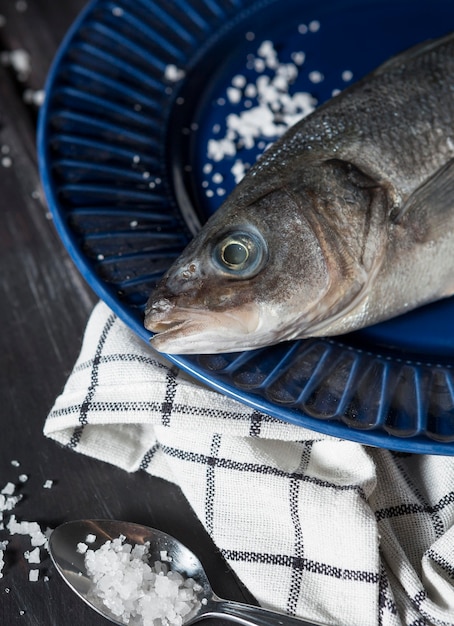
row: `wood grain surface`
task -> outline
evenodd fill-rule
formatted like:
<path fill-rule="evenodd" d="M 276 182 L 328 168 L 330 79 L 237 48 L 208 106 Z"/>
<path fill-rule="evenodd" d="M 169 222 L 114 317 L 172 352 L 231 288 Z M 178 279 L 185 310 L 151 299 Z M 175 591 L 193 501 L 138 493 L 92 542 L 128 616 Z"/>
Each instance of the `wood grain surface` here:
<path fill-rule="evenodd" d="M 181 539 L 201 557 L 217 593 L 227 598 L 247 601 L 251 599 L 229 570 L 177 487 L 139 472 L 131 475 L 111 466 L 63 449 L 43 436 L 42 430 L 47 414 L 65 382 L 78 354 L 85 326 L 96 299 L 69 258 L 54 229 L 40 186 L 35 145 L 37 106 L 31 101 L 35 92 L 43 89 L 47 72 L 63 36 L 85 3 L 81 0 L 0 0 L 0 273 L 0 491 L 8 481 L 19 485 L 19 474 L 25 474 L 29 479 L 18 488 L 23 497 L 14 510 L 18 520 L 38 521 L 43 527 L 53 527 L 65 521 L 80 518 L 117 518 L 147 524 L 167 531 Z M 40 578 L 37 583 L 28 581 L 29 565 L 23 554 L 30 546 L 28 538 L 1 530 L 0 540 L 9 539 L 3 576 L 0 580 L 0 626 L 102 626 L 108 622 L 85 606 L 63 583 L 47 556 L 39 566 Z M 10 52 L 23 49 L 30 55 L 31 69 L 20 76 L 8 61 Z M 221 620 L 205 620 L 207 624 L 223 624 Z M 46 480 L 54 481 L 50 489 L 43 486 Z"/>

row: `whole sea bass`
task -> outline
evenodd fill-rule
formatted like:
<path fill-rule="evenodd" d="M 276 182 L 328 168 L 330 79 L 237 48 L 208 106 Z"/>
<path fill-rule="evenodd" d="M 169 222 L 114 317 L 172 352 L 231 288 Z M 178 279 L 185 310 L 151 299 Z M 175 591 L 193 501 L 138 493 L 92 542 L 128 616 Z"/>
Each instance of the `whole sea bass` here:
<path fill-rule="evenodd" d="M 149 299 L 145 315 L 145 327 L 156 333 L 151 344 L 158 350 L 170 353 L 210 353 L 246 350 L 296 338 L 342 334 L 390 318 L 418 306 L 454 294 L 454 33 L 441 39 L 426 42 L 395 57 L 293 126 L 262 155 L 238 186 L 171 267 Z"/>

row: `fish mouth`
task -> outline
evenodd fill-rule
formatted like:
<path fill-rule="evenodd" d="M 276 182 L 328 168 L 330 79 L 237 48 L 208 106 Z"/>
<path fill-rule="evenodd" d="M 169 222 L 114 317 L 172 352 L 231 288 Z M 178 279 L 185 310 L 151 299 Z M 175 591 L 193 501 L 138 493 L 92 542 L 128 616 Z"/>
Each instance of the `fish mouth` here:
<path fill-rule="evenodd" d="M 254 307 L 241 307 L 237 309 L 226 311 L 219 311 L 174 307 L 167 305 L 163 307 L 153 306 L 147 309 L 144 322 L 146 329 L 156 334 L 150 339 L 151 346 L 160 352 L 171 354 L 204 354 L 228 351 L 242 351 L 259 324 L 259 313 Z"/>
<path fill-rule="evenodd" d="M 172 331 L 176 331 L 182 328 L 185 324 L 187 320 L 164 320 L 153 322 L 146 322 L 145 327 L 152 332 L 161 334 Z"/>

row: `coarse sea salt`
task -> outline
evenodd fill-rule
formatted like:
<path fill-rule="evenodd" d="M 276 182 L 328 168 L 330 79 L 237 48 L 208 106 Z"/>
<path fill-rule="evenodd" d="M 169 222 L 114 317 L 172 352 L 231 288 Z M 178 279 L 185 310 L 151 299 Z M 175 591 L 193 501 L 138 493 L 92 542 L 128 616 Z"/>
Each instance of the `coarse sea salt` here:
<path fill-rule="evenodd" d="M 31 71 L 31 58 L 29 53 L 23 49 L 19 48 L 11 51 L 5 51 L 1 53 L 0 58 L 1 61 L 4 66 L 11 66 L 15 72 L 18 80 L 25 81 L 28 77 Z"/>
<path fill-rule="evenodd" d="M 11 512 L 22 499 L 22 494 L 17 494 L 17 486 L 10 480 L 2 489 L 0 495 L 0 530 L 3 534 L 7 532 L 9 533 L 8 539 L 4 539 L 0 540 L 0 578 L 4 576 L 5 559 L 4 554 L 7 549 L 9 542 L 9 538 L 13 535 L 23 535 L 29 538 L 32 549 L 24 551 L 23 555 L 28 564 L 41 564 L 41 548 L 47 549 L 48 538 L 51 532 L 50 528 L 43 532 L 38 522 L 18 521 L 15 515 Z M 30 568 L 28 578 L 30 582 L 36 582 L 39 578 L 39 570 L 35 568 Z M 17 478 L 21 488 L 28 480 L 28 475 L 22 474 Z M 20 462 L 15 459 L 11 461 L 11 465 L 16 468 L 20 466 Z M 1 150 L 4 154 L 6 148 L 10 149 L 6 146 L 2 146 Z M 41 579 L 45 582 L 49 578 L 45 576 Z"/>
<path fill-rule="evenodd" d="M 291 86 L 295 81 L 305 60 L 305 53 L 301 51 L 292 52 L 292 62 L 281 62 L 272 41 L 266 39 L 258 46 L 256 55 L 250 55 L 247 66 L 256 73 L 256 77 L 248 80 L 243 74 L 235 74 L 226 90 L 227 100 L 233 107 L 241 107 L 241 110 L 233 112 L 226 116 L 224 135 L 217 138 L 211 137 L 207 143 L 207 158 L 214 162 L 218 162 L 228 157 L 236 157 L 241 150 L 249 150 L 257 147 L 264 138 L 271 141 L 282 135 L 289 127 L 313 111 L 316 104 L 315 98 L 308 92 L 291 92 Z M 232 165 L 231 171 L 236 184 L 240 181 L 250 165 L 244 163 L 241 165 L 239 157 Z M 219 134 L 219 128 L 213 128 L 213 135 Z M 206 194 L 212 196 L 212 189 L 207 189 Z M 222 98 L 217 101 L 221 105 L 226 101 Z"/>
<path fill-rule="evenodd" d="M 200 605 L 199 594 L 201 587 L 192 579 L 172 570 L 166 562 L 172 560 L 164 550 L 161 555 L 162 560 L 149 565 L 149 543 L 133 546 L 125 541 L 125 537 L 121 536 L 105 543 L 96 550 L 88 549 L 85 554 L 85 566 L 92 583 L 90 599 L 99 606 L 103 604 L 118 620 L 130 626 L 181 626 L 184 618 L 196 610 Z"/>

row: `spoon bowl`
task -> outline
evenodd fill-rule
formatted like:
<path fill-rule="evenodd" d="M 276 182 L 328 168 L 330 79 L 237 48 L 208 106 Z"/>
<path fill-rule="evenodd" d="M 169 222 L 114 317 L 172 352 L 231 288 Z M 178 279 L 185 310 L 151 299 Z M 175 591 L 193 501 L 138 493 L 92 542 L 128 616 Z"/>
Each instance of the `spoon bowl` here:
<path fill-rule="evenodd" d="M 108 541 L 124 536 L 128 544 L 137 545 L 149 544 L 149 563 L 162 560 L 163 552 L 171 565 L 171 569 L 178 572 L 186 578 L 192 578 L 201 588 L 197 593 L 199 601 L 197 607 L 183 619 L 183 625 L 188 626 L 203 618 L 216 617 L 236 622 L 245 626 L 323 626 L 318 622 L 309 622 L 256 606 L 221 599 L 213 591 L 200 561 L 189 549 L 176 539 L 164 532 L 145 526 L 127 522 L 110 520 L 79 520 L 62 524 L 54 530 L 49 540 L 49 551 L 57 570 L 71 589 L 93 609 L 119 626 L 127 626 L 129 622 L 121 621 L 102 602 L 94 597 L 92 591 L 93 585 L 85 565 L 85 556 L 78 548 L 78 544 L 86 542 L 88 536 L 92 535 L 96 538 L 88 546 L 95 551 Z"/>

